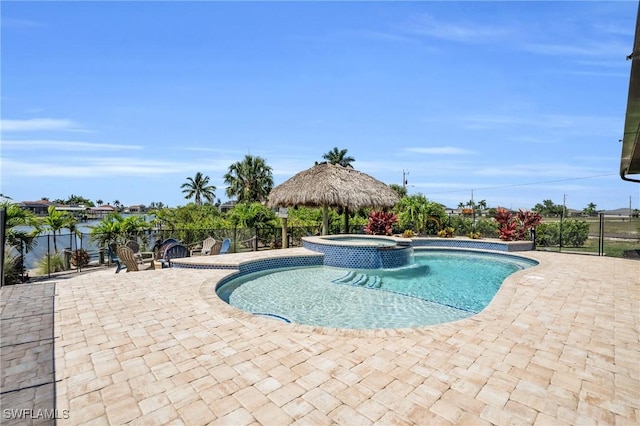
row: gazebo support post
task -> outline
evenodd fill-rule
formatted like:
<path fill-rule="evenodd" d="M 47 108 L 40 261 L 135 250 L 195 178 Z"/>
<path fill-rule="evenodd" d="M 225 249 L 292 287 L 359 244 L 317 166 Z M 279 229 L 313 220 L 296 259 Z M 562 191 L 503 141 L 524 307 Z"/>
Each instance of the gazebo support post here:
<path fill-rule="evenodd" d="M 325 204 L 323 204 L 323 218 L 322 235 L 328 235 L 328 206 L 325 202 Z"/>
<path fill-rule="evenodd" d="M 288 248 L 288 241 L 287 220 L 286 216 L 281 218 L 282 224 L 282 248 L 284 249 Z"/>
<path fill-rule="evenodd" d="M 344 208 L 344 232 L 345 234 L 349 234 L 349 208 L 350 207 L 346 206 Z"/>

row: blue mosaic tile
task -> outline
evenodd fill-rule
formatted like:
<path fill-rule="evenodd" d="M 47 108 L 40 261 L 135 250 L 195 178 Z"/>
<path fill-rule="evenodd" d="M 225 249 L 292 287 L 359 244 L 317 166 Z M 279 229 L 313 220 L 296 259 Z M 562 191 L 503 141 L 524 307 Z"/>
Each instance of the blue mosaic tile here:
<path fill-rule="evenodd" d="M 413 240 L 412 245 L 415 247 L 448 247 L 487 250 L 504 251 L 509 251 L 507 243 L 494 242 L 478 240 L 467 240 L 445 239 L 421 239 L 419 240 Z"/>
<path fill-rule="evenodd" d="M 303 241 L 303 247 L 324 254 L 324 265 L 329 266 L 353 269 L 365 269 L 394 268 L 406 265 L 410 262 L 411 256 L 413 249 L 407 246 L 394 246 L 390 247 L 368 246 L 345 246 L 320 244 L 311 242 Z"/>

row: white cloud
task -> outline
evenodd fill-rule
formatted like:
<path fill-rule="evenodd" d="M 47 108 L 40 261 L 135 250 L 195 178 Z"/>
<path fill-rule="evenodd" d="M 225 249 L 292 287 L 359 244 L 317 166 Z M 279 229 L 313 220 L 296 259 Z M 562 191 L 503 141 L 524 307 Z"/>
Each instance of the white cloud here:
<path fill-rule="evenodd" d="M 25 132 L 32 131 L 55 130 L 80 130 L 75 122 L 70 120 L 62 119 L 38 118 L 40 119 L 12 120 L 8 120 L 6 119 L 0 120 L 0 129 L 4 132 Z"/>
<path fill-rule="evenodd" d="M 491 40 L 501 39 L 508 35 L 511 31 L 504 27 L 481 25 L 476 23 L 450 22 L 443 22 L 436 20 L 432 15 L 424 15 L 404 29 L 417 35 L 432 37 L 445 40 L 469 43 L 479 43 Z"/>
<path fill-rule="evenodd" d="M 455 147 L 447 146 L 442 147 L 409 147 L 404 149 L 405 151 L 422 154 L 445 155 L 467 155 L 474 154 L 474 151 L 469 150 Z"/>
<path fill-rule="evenodd" d="M 102 151 L 139 150 L 144 148 L 139 145 L 110 144 L 75 141 L 47 140 L 3 140 L 2 144 L 4 149 L 23 150 L 40 150 L 45 149 L 71 151 Z"/>

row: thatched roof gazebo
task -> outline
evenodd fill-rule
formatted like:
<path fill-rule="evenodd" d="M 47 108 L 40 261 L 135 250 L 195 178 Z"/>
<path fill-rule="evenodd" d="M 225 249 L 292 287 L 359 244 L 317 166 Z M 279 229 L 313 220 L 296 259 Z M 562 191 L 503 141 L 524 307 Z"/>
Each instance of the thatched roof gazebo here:
<path fill-rule="evenodd" d="M 323 235 L 328 234 L 328 207 L 343 207 L 353 211 L 366 207 L 381 208 L 393 207 L 399 200 L 399 196 L 392 188 L 368 175 L 352 168 L 328 163 L 321 163 L 307 170 L 300 172 L 271 190 L 267 203 L 269 207 L 290 207 L 294 206 L 323 207 Z"/>

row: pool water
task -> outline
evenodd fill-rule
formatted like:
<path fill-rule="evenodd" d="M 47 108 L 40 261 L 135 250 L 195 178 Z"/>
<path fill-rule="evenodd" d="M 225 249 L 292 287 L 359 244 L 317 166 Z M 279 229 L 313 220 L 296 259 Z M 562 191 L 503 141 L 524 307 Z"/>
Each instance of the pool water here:
<path fill-rule="evenodd" d="M 300 324 L 353 329 L 392 328 L 414 327 L 444 323 L 469 317 L 481 311 L 490 303 L 506 277 L 519 270 L 535 265 L 535 261 L 511 256 L 452 250 L 427 250 L 415 253 L 413 265 L 396 269 L 352 270 L 324 266 L 270 270 L 245 275 L 224 284 L 217 290 L 218 295 L 229 304 L 245 311 L 284 321 Z"/>

